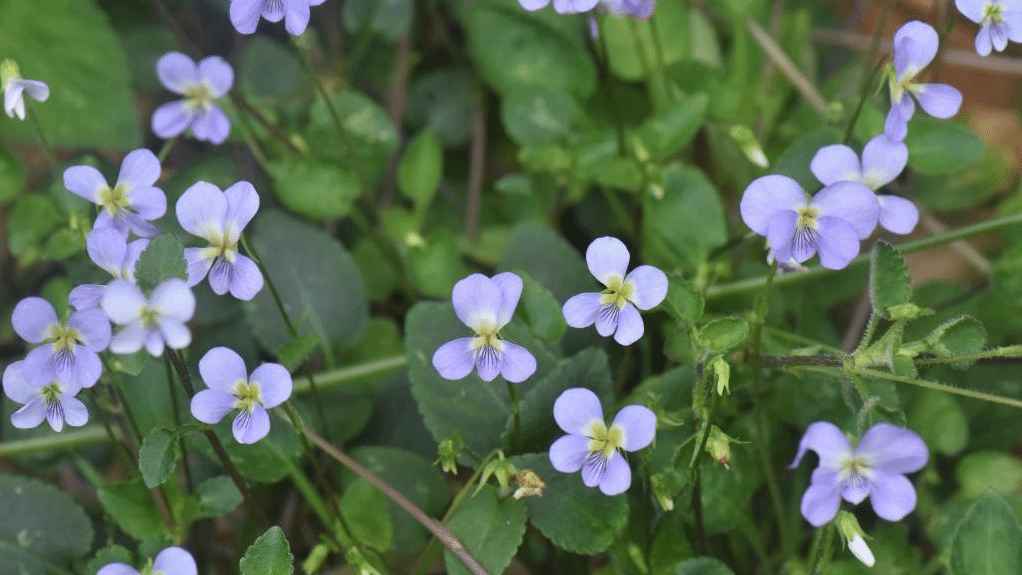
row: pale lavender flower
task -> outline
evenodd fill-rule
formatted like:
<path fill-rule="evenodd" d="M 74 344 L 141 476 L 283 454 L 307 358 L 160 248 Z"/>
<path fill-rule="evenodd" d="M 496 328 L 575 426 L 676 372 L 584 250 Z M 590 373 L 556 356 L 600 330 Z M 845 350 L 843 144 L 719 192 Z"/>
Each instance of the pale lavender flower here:
<path fill-rule="evenodd" d="M 577 328 L 585 328 L 595 323 L 598 333 L 605 337 L 613 334 L 616 341 L 622 345 L 630 345 L 639 339 L 644 332 L 644 325 L 638 310 L 648 310 L 658 305 L 666 295 L 668 287 L 667 277 L 660 269 L 649 265 L 639 266 L 626 275 L 630 255 L 625 245 L 617 238 L 606 236 L 595 240 L 587 247 L 586 258 L 589 270 L 595 278 L 607 288 L 601 293 L 584 293 L 573 296 L 563 305 L 562 312 L 568 325 Z"/>
<path fill-rule="evenodd" d="M 893 70 L 888 71 L 891 103 L 891 108 L 885 120 L 885 134 L 893 140 L 902 141 L 907 134 L 908 123 L 914 114 L 916 99 L 926 113 L 936 118 L 945 119 L 952 117 L 958 112 L 963 99 L 961 92 L 947 84 L 937 83 L 919 83 L 914 81 L 916 77 L 934 58 L 937 52 L 939 40 L 937 33 L 931 25 L 918 21 L 910 21 L 902 26 L 894 35 L 894 61 Z"/>
<path fill-rule="evenodd" d="M 156 557 L 150 568 L 145 570 L 145 574 L 162 575 L 197 575 L 197 566 L 195 560 L 189 552 L 180 547 L 173 546 L 163 549 Z M 96 575 L 140 575 L 139 571 L 130 565 L 118 562 L 105 565 L 97 571 Z"/>
<path fill-rule="evenodd" d="M 553 412 L 555 420 L 560 428 L 568 434 L 556 440 L 549 449 L 548 455 L 552 465 L 556 470 L 566 473 L 573 473 L 581 470 L 584 484 L 589 487 L 598 487 L 605 495 L 617 495 L 627 490 L 631 481 L 631 471 L 624 457 L 618 450 L 633 452 L 644 448 L 652 442 L 656 429 L 656 416 L 650 409 L 639 405 L 630 405 L 623 408 L 616 415 L 610 427 L 606 426 L 600 402 L 596 394 L 586 388 L 573 388 L 563 391 L 555 402 Z"/>
<path fill-rule="evenodd" d="M 232 0 L 229 11 L 232 24 L 240 34 L 253 34 L 256 30 L 260 17 L 274 23 L 284 20 L 286 30 L 289 34 L 297 36 L 303 34 L 308 25 L 311 17 L 310 7 L 320 5 L 326 0 Z"/>
<path fill-rule="evenodd" d="M 115 323 L 125 327 L 110 340 L 110 351 L 120 355 L 136 353 L 144 346 L 153 357 L 161 357 L 166 346 L 172 349 L 183 349 L 191 343 L 190 331 L 185 323 L 192 318 L 195 308 L 195 298 L 184 280 L 173 278 L 160 283 L 153 291 L 151 297 L 147 298 L 139 287 L 126 280 L 114 280 L 105 289 L 100 303 L 102 311 Z"/>
<path fill-rule="evenodd" d="M 215 294 L 222 295 L 229 291 L 234 297 L 243 300 L 250 300 L 262 289 L 264 281 L 260 271 L 255 263 L 247 257 L 238 253 L 238 243 L 244 228 L 258 211 L 259 197 L 253 186 L 247 181 L 238 182 L 224 191 L 209 183 L 200 181 L 186 190 L 176 204 L 176 213 L 183 230 L 207 240 L 211 245 L 204 248 L 185 248 L 184 255 L 187 265 L 189 286 L 197 285 L 208 273 L 210 285 Z"/>
<path fill-rule="evenodd" d="M 978 54 L 982 56 L 988 56 L 992 50 L 1003 51 L 1009 42 L 1022 42 L 1022 5 L 1016 0 L 955 0 L 956 7 L 965 17 L 981 26 L 980 30 L 975 39 L 975 47 Z"/>
<path fill-rule="evenodd" d="M 874 193 L 864 185 L 852 182 L 839 182 L 825 187 L 810 200 L 797 182 L 788 176 L 768 175 L 753 181 L 745 191 L 740 206 L 742 217 L 747 226 L 758 234 L 765 236 L 777 261 L 802 263 L 819 252 L 822 267 L 840 270 L 859 254 L 859 241 L 868 237 L 876 227 L 879 216 L 879 203 Z"/>
<path fill-rule="evenodd" d="M 143 237 L 150 237 L 159 233 L 159 229 L 148 222 L 163 216 L 166 211 L 166 198 L 162 190 L 154 186 L 161 174 L 161 166 L 156 156 L 147 149 L 136 149 L 125 156 L 115 185 L 112 189 L 100 172 L 95 167 L 83 165 L 68 167 L 63 174 L 64 187 L 71 192 L 103 208 L 96 220 L 94 228 L 112 227 L 126 237 L 131 233 Z"/>
<path fill-rule="evenodd" d="M 918 471 L 926 465 L 929 451 L 921 438 L 910 430 L 887 423 L 879 423 L 871 427 L 854 448 L 840 428 L 831 423 L 820 421 L 809 425 L 801 441 L 792 468 L 796 468 L 808 449 L 819 454 L 819 466 L 813 471 L 810 485 L 801 499 L 801 513 L 810 524 L 819 527 L 831 521 L 837 513 L 842 498 L 856 506 L 869 496 L 876 515 L 888 521 L 899 521 L 915 508 L 916 494 L 913 486 L 904 474 Z"/>
<path fill-rule="evenodd" d="M 11 423 L 15 428 L 26 429 L 37 427 L 45 418 L 54 431 L 60 432 L 65 422 L 72 427 L 80 427 L 86 424 L 89 416 L 87 408 L 81 401 L 74 397 L 82 388 L 76 383 L 64 383 L 55 379 L 51 379 L 42 384 L 32 384 L 25 378 L 25 361 L 19 361 L 6 366 L 3 377 L 3 387 L 5 395 L 13 401 L 24 405 L 11 415 Z"/>
<path fill-rule="evenodd" d="M 232 429 L 235 439 L 241 444 L 252 444 L 266 436 L 271 428 L 267 409 L 280 405 L 290 397 L 293 387 L 290 373 L 281 364 L 265 363 L 256 368 L 249 377 L 243 358 L 239 354 L 226 347 L 211 348 L 199 361 L 199 372 L 208 388 L 195 394 L 191 401 L 191 412 L 198 421 L 215 425 L 231 410 L 238 408 L 239 412 L 234 420 Z"/>
<path fill-rule="evenodd" d="M 171 138 L 183 133 L 190 127 L 193 137 L 220 145 L 227 137 L 231 126 L 227 117 L 214 101 L 225 96 L 233 85 L 234 75 L 232 67 L 222 58 L 214 56 L 204 58 L 197 64 L 189 57 L 179 52 L 168 52 L 157 61 L 157 76 L 167 89 L 186 98 L 164 104 L 155 110 L 151 120 L 151 126 L 154 133 L 161 138 Z"/>
<path fill-rule="evenodd" d="M 475 366 L 481 379 L 491 381 L 500 375 L 509 382 L 517 383 L 525 380 L 536 371 L 536 361 L 533 355 L 520 345 L 501 339 L 499 331 L 510 322 L 519 301 L 523 286 L 521 278 L 514 273 L 504 272 L 491 278 L 475 273 L 457 282 L 452 290 L 452 301 L 457 317 L 476 333 L 475 337 L 458 338 L 438 347 L 432 358 L 433 366 L 444 379 L 457 380 L 466 377 Z"/>
<path fill-rule="evenodd" d="M 26 379 L 32 386 L 48 385 L 52 379 L 57 379 L 62 383 L 79 387 L 92 387 L 102 374 L 102 365 L 98 353 L 107 347 L 111 340 L 111 330 L 109 319 L 98 309 L 77 311 L 71 314 L 66 323 L 59 321 L 52 305 L 44 299 L 37 297 L 29 297 L 20 301 L 13 311 L 11 322 L 16 333 L 27 342 L 40 345 L 29 352 L 23 362 Z"/>
<path fill-rule="evenodd" d="M 596 7 L 600 0 L 552 0 L 555 11 L 560 14 L 571 14 L 587 12 Z M 518 0 L 520 5 L 527 10 L 531 11 L 535 11 L 543 8 L 550 4 L 551 0 Z"/>
<path fill-rule="evenodd" d="M 115 279 L 124 279 L 135 284 L 134 272 L 136 264 L 141 254 L 149 243 L 149 239 L 139 239 L 130 243 L 118 232 L 111 228 L 96 228 L 90 232 L 86 238 L 87 253 L 92 261 L 98 266 L 109 273 Z M 93 284 L 83 284 L 72 289 L 69 296 L 69 304 L 77 310 L 95 309 L 99 307 L 105 285 Z"/>
<path fill-rule="evenodd" d="M 48 85 L 42 81 L 25 79 L 21 78 L 17 64 L 11 60 L 3 60 L 0 64 L 0 85 L 4 93 L 4 108 L 7 115 L 12 118 L 16 117 L 21 120 L 25 120 L 26 114 L 24 94 L 28 94 L 32 98 L 40 102 L 44 102 L 48 99 L 50 92 Z"/>
<path fill-rule="evenodd" d="M 861 164 L 855 152 L 848 146 L 837 144 L 823 147 L 814 156 L 811 163 L 811 171 L 822 184 L 828 185 L 843 181 L 858 182 L 875 191 L 891 182 L 899 176 L 907 164 L 909 150 L 903 142 L 892 140 L 882 133 L 868 142 L 863 150 Z M 910 200 L 892 195 L 876 195 L 880 207 L 879 224 L 889 231 L 899 234 L 909 234 L 919 221 L 919 210 Z"/>
<path fill-rule="evenodd" d="M 651 17 L 656 6 L 656 0 L 602 0 L 613 15 L 618 16 L 630 16 L 636 18 L 645 20 Z"/>

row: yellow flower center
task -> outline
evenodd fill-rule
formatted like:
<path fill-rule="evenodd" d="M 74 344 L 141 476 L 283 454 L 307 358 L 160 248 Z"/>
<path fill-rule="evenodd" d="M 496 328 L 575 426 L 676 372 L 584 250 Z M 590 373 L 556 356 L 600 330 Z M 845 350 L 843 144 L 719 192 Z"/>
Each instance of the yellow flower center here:
<path fill-rule="evenodd" d="M 603 305 L 614 305 L 620 310 L 632 299 L 636 291 L 634 282 L 630 281 L 615 275 L 610 277 L 607 284 L 607 289 L 602 292 L 600 303 Z"/>
<path fill-rule="evenodd" d="M 470 349 L 475 352 L 481 349 L 490 348 L 499 352 L 503 351 L 504 345 L 499 335 L 496 325 L 488 321 L 482 321 L 476 337 L 472 338 Z"/>
<path fill-rule="evenodd" d="M 235 383 L 234 393 L 236 400 L 234 407 L 241 410 L 251 412 L 256 404 L 262 405 L 261 390 L 258 383 L 239 380 Z"/>
<path fill-rule="evenodd" d="M 102 207 L 108 211 L 111 215 L 115 215 L 119 212 L 126 209 L 130 204 L 127 196 L 128 190 L 121 184 L 119 184 L 112 189 L 108 186 L 104 186 L 99 192 L 99 202 Z"/>
<path fill-rule="evenodd" d="M 853 456 L 847 456 L 838 461 L 840 472 L 839 480 L 843 482 L 850 478 L 856 478 L 856 480 L 867 479 L 871 479 L 873 474 L 872 469 L 873 463 L 872 459 L 864 455 Z"/>
<path fill-rule="evenodd" d="M 50 327 L 48 339 L 53 339 L 54 353 L 60 353 L 65 351 L 73 353 L 78 343 L 84 343 L 84 340 L 76 329 L 55 324 Z"/>
<path fill-rule="evenodd" d="M 185 90 L 186 94 L 186 103 L 192 110 L 201 109 L 207 112 L 212 106 L 214 98 L 211 85 L 204 81 L 199 83 L 191 85 Z"/>
<path fill-rule="evenodd" d="M 988 22 L 991 24 L 998 24 L 1004 22 L 1003 8 L 1000 4 L 988 3 L 985 7 L 984 14 L 981 22 Z"/>
<path fill-rule="evenodd" d="M 62 392 L 61 384 L 55 380 L 53 382 L 40 389 L 39 394 L 41 396 L 44 406 L 48 408 L 59 404 L 60 403 L 59 399 Z"/>
<path fill-rule="evenodd" d="M 804 229 L 816 229 L 817 225 L 816 219 L 819 214 L 818 210 L 814 207 L 810 206 L 806 206 L 798 209 L 798 215 L 797 228 Z"/>
<path fill-rule="evenodd" d="M 140 316 L 140 323 L 147 328 L 153 328 L 158 324 L 160 315 L 158 311 L 149 307 L 143 307 Z"/>
<path fill-rule="evenodd" d="M 602 459 L 606 460 L 612 455 L 614 451 L 623 446 L 624 442 L 624 429 L 618 425 L 613 425 L 608 429 L 604 423 L 599 421 L 595 421 L 590 425 L 586 434 L 591 440 L 589 446 L 589 450 L 594 453 L 599 453 Z"/>
<path fill-rule="evenodd" d="M 211 232 L 206 235 L 212 245 L 202 251 L 202 255 L 207 259 L 214 259 L 220 257 L 224 258 L 228 263 L 234 263 L 238 252 L 237 245 L 237 241 L 232 241 L 230 235 L 229 230 L 225 229 L 222 231 Z"/>

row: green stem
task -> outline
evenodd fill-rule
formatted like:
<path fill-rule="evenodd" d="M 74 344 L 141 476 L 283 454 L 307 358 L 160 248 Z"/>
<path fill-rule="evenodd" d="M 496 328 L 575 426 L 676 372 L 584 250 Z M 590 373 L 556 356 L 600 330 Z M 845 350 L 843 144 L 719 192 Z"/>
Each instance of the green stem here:
<path fill-rule="evenodd" d="M 872 341 L 877 327 L 878 321 L 877 315 L 875 311 L 871 311 L 864 331 L 859 344 L 852 355 L 855 355 L 859 350 L 867 348 Z"/>
<path fill-rule="evenodd" d="M 1022 212 L 1008 216 L 986 221 L 949 231 L 943 234 L 904 243 L 896 247 L 903 255 L 923 251 L 934 247 L 951 243 L 958 240 L 980 235 L 1022 223 Z M 767 275 L 708 287 L 704 296 L 708 299 L 713 299 L 745 293 L 762 288 L 768 279 Z M 835 270 L 819 267 L 814 267 L 805 272 L 784 274 L 774 281 L 775 285 L 782 286 L 819 278 L 833 273 Z M 851 262 L 848 267 L 852 267 L 868 263 L 870 258 L 869 253 L 864 253 Z"/>
<path fill-rule="evenodd" d="M 872 91 L 871 88 L 878 74 L 886 64 L 886 61 L 882 60 L 864 80 L 859 101 L 852 115 L 845 132 L 843 143 L 847 145 L 850 141 L 856 124 Z M 882 26 L 876 30 L 882 30 Z M 886 10 L 883 15 L 886 17 Z"/>
<path fill-rule="evenodd" d="M 919 387 L 990 402 L 1011 407 L 1022 408 L 1022 400 L 1004 397 L 998 395 L 961 388 L 937 382 L 897 375 L 881 371 L 869 369 L 854 369 L 852 373 L 868 377 L 912 385 Z"/>
<path fill-rule="evenodd" d="M 47 158 L 53 176 L 56 180 L 59 173 L 58 163 L 50 143 L 43 130 L 41 124 L 30 106 L 27 110 L 27 116 L 36 132 L 41 145 Z"/>
<path fill-rule="evenodd" d="M 619 93 L 619 88 L 616 77 L 614 76 L 609 63 L 609 53 L 607 45 L 604 24 L 607 16 L 603 15 L 598 22 L 598 35 L 601 55 L 600 62 L 609 85 L 609 90 L 618 146 L 618 155 L 624 157 L 626 153 L 626 142 Z"/>
<path fill-rule="evenodd" d="M 600 185 L 599 188 L 607 203 L 611 209 L 622 228 L 631 239 L 636 239 L 637 235 L 635 228 L 623 204 L 614 192 L 605 186 Z"/>
<path fill-rule="evenodd" d="M 520 412 L 520 396 L 515 383 L 505 380 L 511 400 L 512 415 L 514 424 L 512 446 L 514 448 L 520 447 L 522 436 Z"/>
<path fill-rule="evenodd" d="M 1022 358 L 1022 345 L 1014 345 L 984 350 L 979 352 L 950 357 L 937 357 L 919 358 L 915 360 L 915 365 L 920 366 L 934 365 L 972 361 L 977 361 L 986 359 L 1005 358 L 1015 359 Z"/>
<path fill-rule="evenodd" d="M 316 378 L 321 388 L 326 388 L 346 384 L 354 384 L 366 378 L 380 376 L 403 369 L 407 366 L 407 356 L 402 354 L 351 366 L 336 369 L 316 374 Z M 294 381 L 293 393 L 303 393 L 311 390 L 312 384 L 308 377 L 303 378 L 297 377 Z"/>
<path fill-rule="evenodd" d="M 161 166 L 169 154 L 177 140 L 178 136 L 175 136 L 165 142 L 158 153 L 157 157 Z"/>
<path fill-rule="evenodd" d="M 173 367 L 168 356 L 165 360 L 167 383 L 171 401 L 171 409 L 176 428 L 181 427 L 181 419 L 178 410 L 178 403 L 177 388 L 174 384 L 174 376 Z M 178 435 L 178 443 L 181 453 L 182 468 L 186 481 L 189 490 L 194 490 L 194 485 L 188 461 L 188 454 L 183 434 Z"/>

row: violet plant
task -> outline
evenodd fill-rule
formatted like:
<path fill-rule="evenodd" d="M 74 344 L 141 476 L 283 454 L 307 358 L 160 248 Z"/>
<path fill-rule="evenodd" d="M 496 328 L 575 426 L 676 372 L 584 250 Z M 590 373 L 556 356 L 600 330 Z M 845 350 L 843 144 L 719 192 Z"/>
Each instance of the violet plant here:
<path fill-rule="evenodd" d="M 874 3 L 889 28 L 836 27 L 840 13 L 818 4 L 631 0 L 476 0 L 472 2 L 245 0 L 154 3 L 9 1 L 0 20 L 0 308 L 10 322 L 0 326 L 0 545 L 0 572 L 119 575 L 462 572 L 675 574 L 680 573 L 984 573 L 1022 571 L 1018 457 L 1022 323 L 1017 150 L 1005 144 L 1022 130 L 1005 86 L 1021 27 L 1015 0 L 956 1 L 952 20 L 899 22 L 898 3 Z"/>

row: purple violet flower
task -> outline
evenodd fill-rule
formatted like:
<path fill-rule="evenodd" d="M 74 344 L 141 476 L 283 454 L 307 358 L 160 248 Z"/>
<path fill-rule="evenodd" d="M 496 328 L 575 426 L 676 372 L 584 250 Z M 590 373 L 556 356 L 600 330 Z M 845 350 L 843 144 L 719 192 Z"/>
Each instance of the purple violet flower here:
<path fill-rule="evenodd" d="M 978 54 L 982 56 L 987 56 L 995 49 L 999 52 L 1005 49 L 1009 41 L 1016 42 L 1022 42 L 1022 9 L 1017 0 L 955 0 L 955 4 L 958 9 L 965 17 L 982 26 L 975 39 L 975 47 Z"/>
<path fill-rule="evenodd" d="M 191 343 L 190 331 L 184 323 L 192 318 L 195 308 L 195 298 L 184 280 L 173 278 L 160 283 L 153 291 L 148 300 L 139 287 L 126 280 L 114 280 L 105 289 L 100 303 L 102 311 L 115 323 L 126 326 L 110 340 L 110 352 L 122 355 L 135 353 L 144 346 L 153 357 L 161 357 L 165 345 L 173 349 L 183 349 Z"/>
<path fill-rule="evenodd" d="M 632 452 L 645 448 L 653 441 L 656 428 L 656 416 L 650 409 L 639 405 L 630 405 L 623 408 L 616 415 L 610 427 L 606 426 L 600 402 L 596 394 L 586 388 L 573 388 L 563 391 L 555 402 L 553 412 L 555 420 L 560 428 L 568 434 L 556 440 L 549 449 L 549 459 L 556 470 L 566 473 L 573 473 L 581 470 L 584 484 L 589 487 L 598 487 L 605 495 L 617 495 L 627 490 L 631 481 L 631 470 L 619 449 Z"/>
<path fill-rule="evenodd" d="M 162 575 L 197 575 L 197 565 L 191 554 L 181 547 L 172 546 L 164 549 L 157 555 L 150 568 L 145 569 L 145 574 Z M 139 571 L 130 565 L 118 562 L 105 565 L 97 571 L 96 575 L 140 575 Z"/>
<path fill-rule="evenodd" d="M 896 179 L 905 168 L 908 158 L 908 147 L 902 142 L 892 140 L 882 133 L 868 142 L 863 150 L 861 165 L 858 157 L 850 147 L 838 144 L 823 147 L 814 156 L 811 163 L 811 171 L 822 184 L 829 185 L 843 181 L 858 182 L 875 191 Z M 919 221 L 919 210 L 910 200 L 892 195 L 876 195 L 880 208 L 879 223 L 884 229 L 897 234 L 909 234 Z"/>
<path fill-rule="evenodd" d="M 600 0 L 552 0 L 554 9 L 558 14 L 571 14 L 587 12 L 596 7 Z M 518 0 L 520 5 L 528 11 L 534 11 L 542 9 L 551 3 L 551 0 Z"/>
<path fill-rule="evenodd" d="M 667 277 L 660 269 L 649 265 L 639 266 L 626 275 L 630 255 L 624 243 L 615 237 L 605 236 L 595 240 L 587 247 L 586 258 L 588 267 L 593 276 L 607 288 L 601 293 L 584 293 L 573 296 L 562 306 L 562 312 L 568 325 L 577 328 L 585 328 L 595 323 L 598 333 L 605 337 L 612 335 L 620 345 L 631 345 L 644 334 L 644 325 L 638 310 L 648 310 L 659 305 L 666 295 L 668 287 Z"/>
<path fill-rule="evenodd" d="M 32 384 L 24 376 L 24 361 L 17 361 L 7 366 L 3 375 L 3 389 L 7 398 L 24 405 L 10 416 L 13 427 L 20 429 L 36 428 L 45 418 L 54 431 L 60 432 L 65 422 L 72 427 L 80 427 L 86 424 L 89 416 L 87 408 L 81 401 L 74 397 L 82 388 L 75 383 L 63 383 L 53 378 L 43 384 Z"/>
<path fill-rule="evenodd" d="M 614 16 L 630 16 L 636 18 L 645 20 L 651 17 L 656 6 L 656 0 L 602 0 Z"/>
<path fill-rule="evenodd" d="M 232 0 L 229 11 L 232 24 L 240 34 L 253 34 L 256 30 L 260 17 L 274 23 L 284 20 L 286 31 L 290 34 L 296 36 L 303 34 L 309 23 L 311 16 L 310 7 L 320 5 L 326 0 Z"/>
<path fill-rule="evenodd" d="M 239 182 L 222 191 L 212 184 L 200 181 L 186 190 L 176 204 L 176 214 L 183 229 L 189 233 L 206 239 L 211 245 L 205 248 L 186 248 L 184 252 L 188 271 L 188 286 L 196 286 L 208 273 L 210 286 L 216 295 L 223 295 L 229 291 L 234 297 L 243 300 L 250 300 L 263 288 L 264 280 L 256 264 L 249 258 L 238 253 L 238 244 L 242 231 L 258 210 L 260 199 L 253 186 L 247 181 Z"/>
<path fill-rule="evenodd" d="M 109 321 L 99 309 L 83 310 L 72 313 L 66 322 L 60 322 L 52 305 L 44 299 L 37 297 L 29 297 L 20 301 L 13 311 L 11 322 L 16 333 L 27 342 L 40 345 L 29 352 L 23 362 L 26 379 L 33 386 L 47 385 L 54 379 L 77 388 L 92 387 L 102 374 L 102 365 L 98 352 L 104 350 L 111 341 L 111 329 Z"/>
<path fill-rule="evenodd" d="M 157 61 L 157 76 L 167 89 L 186 98 L 164 104 L 155 110 L 151 120 L 152 131 L 159 137 L 166 139 L 180 135 L 190 127 L 193 137 L 220 145 L 227 137 L 230 130 L 230 124 L 226 114 L 213 102 L 227 94 L 233 84 L 234 74 L 232 67 L 222 58 L 215 56 L 205 58 L 197 64 L 185 54 L 178 52 L 168 52 Z"/>
<path fill-rule="evenodd" d="M 748 186 L 741 201 L 740 209 L 745 224 L 755 232 L 766 237 L 776 260 L 783 263 L 793 259 L 800 264 L 819 252 L 821 266 L 832 269 L 842 269 L 859 254 L 859 240 L 868 238 L 877 225 L 880 208 L 875 194 L 864 185 L 852 182 L 839 182 L 825 187 L 810 200 L 797 182 L 790 177 L 779 175 L 769 175 L 757 179 Z"/>
<path fill-rule="evenodd" d="M 63 174 L 64 187 L 71 192 L 103 208 L 96 220 L 94 228 L 113 227 L 126 238 L 130 232 L 142 237 L 150 237 L 159 233 L 159 229 L 148 222 L 163 216 L 166 211 L 166 198 L 162 190 L 154 186 L 161 174 L 161 166 L 156 156 L 147 149 L 136 149 L 125 156 L 115 185 L 112 189 L 100 172 L 95 167 L 83 165 L 68 167 Z"/>
<path fill-rule="evenodd" d="M 837 513 L 842 498 L 856 506 L 869 496 L 877 516 L 889 521 L 899 521 L 915 508 L 916 494 L 913 486 L 904 474 L 921 470 L 928 462 L 928 450 L 922 439 L 910 430 L 887 423 L 879 423 L 871 427 L 853 448 L 845 434 L 832 423 L 820 421 L 812 424 L 806 430 L 791 468 L 797 467 L 808 449 L 819 454 L 819 466 L 813 471 L 810 485 L 801 499 L 801 513 L 812 526 L 820 527 L 831 521 Z"/>
<path fill-rule="evenodd" d="M 32 98 L 40 102 L 44 102 L 48 99 L 50 92 L 48 85 L 42 81 L 25 79 L 21 78 L 19 68 L 14 61 L 8 59 L 0 62 L 0 85 L 4 93 L 4 108 L 8 117 L 24 120 L 26 116 L 24 94 L 28 94 Z"/>
<path fill-rule="evenodd" d="M 240 444 L 252 444 L 266 436 L 271 428 L 267 409 L 280 405 L 290 397 L 293 388 L 292 379 L 287 369 L 277 363 L 263 363 L 248 376 L 243 358 L 239 354 L 226 347 L 211 348 L 199 361 L 199 373 L 208 388 L 195 394 L 191 401 L 191 412 L 198 421 L 215 425 L 232 409 L 240 410 L 232 425 L 233 436 Z"/>
<path fill-rule="evenodd" d="M 149 239 L 139 239 L 130 243 L 118 232 L 111 228 L 98 228 L 91 231 L 86 238 L 87 251 L 91 260 L 98 266 L 112 275 L 114 279 L 124 279 L 135 284 L 134 270 L 139 257 L 149 243 Z M 99 307 L 105 285 L 91 284 L 83 284 L 72 289 L 69 296 L 69 304 L 77 310 L 95 309 Z"/>
<path fill-rule="evenodd" d="M 480 378 L 485 381 L 491 381 L 500 375 L 509 382 L 520 383 L 536 371 L 536 361 L 533 355 L 520 345 L 501 339 L 499 331 L 511 321 L 523 288 L 523 283 L 520 277 L 510 272 L 504 272 L 489 278 L 481 274 L 473 274 L 457 282 L 452 291 L 452 301 L 457 317 L 476 333 L 475 337 L 458 338 L 442 345 L 435 352 L 432 358 L 433 366 L 444 379 L 458 380 L 467 376 L 475 366 Z"/>
<path fill-rule="evenodd" d="M 961 92 L 947 84 L 914 82 L 915 77 L 933 60 L 937 52 L 939 40 L 937 33 L 931 25 L 918 21 L 910 21 L 902 26 L 894 35 L 894 67 L 888 71 L 890 91 L 891 107 L 885 121 L 885 134 L 893 140 L 902 141 L 907 134 L 908 123 L 914 114 L 916 99 L 926 113 L 936 118 L 945 119 L 952 117 L 957 113 L 963 100 Z"/>

